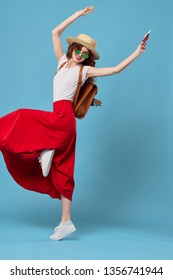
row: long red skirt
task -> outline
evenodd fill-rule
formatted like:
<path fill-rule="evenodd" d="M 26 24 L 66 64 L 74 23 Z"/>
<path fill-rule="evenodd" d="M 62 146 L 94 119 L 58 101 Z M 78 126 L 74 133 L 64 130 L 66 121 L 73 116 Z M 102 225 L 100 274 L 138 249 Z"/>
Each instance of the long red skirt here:
<path fill-rule="evenodd" d="M 0 118 L 0 149 L 3 155 L 8 171 L 17 183 L 24 188 L 33 191 L 50 195 L 53 198 L 61 199 L 61 194 L 70 200 L 71 200 L 74 189 L 74 169 L 75 155 L 76 133 L 76 122 L 73 109 L 72 102 L 65 100 L 53 102 L 53 112 L 30 109 L 20 109 L 4 116 L 5 117 Z M 40 154 L 45 149 L 56 149 L 49 175 L 47 177 L 43 177 L 38 158 Z"/>

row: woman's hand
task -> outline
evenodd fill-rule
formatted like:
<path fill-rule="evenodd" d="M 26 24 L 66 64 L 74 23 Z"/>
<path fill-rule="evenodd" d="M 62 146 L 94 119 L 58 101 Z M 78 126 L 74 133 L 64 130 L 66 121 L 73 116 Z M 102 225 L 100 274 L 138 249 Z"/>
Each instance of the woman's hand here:
<path fill-rule="evenodd" d="M 85 8 L 76 12 L 78 16 L 83 16 L 93 12 L 94 10 L 94 6 L 89 6 Z"/>
<path fill-rule="evenodd" d="M 146 49 L 146 42 L 144 42 L 142 41 L 138 46 L 136 51 L 137 51 L 140 56 Z"/>

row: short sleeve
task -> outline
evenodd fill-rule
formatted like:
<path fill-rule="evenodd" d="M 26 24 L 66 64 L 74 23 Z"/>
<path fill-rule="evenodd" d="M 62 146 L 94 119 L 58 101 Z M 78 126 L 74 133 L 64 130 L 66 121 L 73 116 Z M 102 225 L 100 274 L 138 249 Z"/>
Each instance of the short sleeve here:
<path fill-rule="evenodd" d="M 82 76 L 82 83 L 84 83 L 87 78 L 87 72 L 89 68 L 89 66 L 85 66 L 83 67 Z"/>
<path fill-rule="evenodd" d="M 67 60 L 66 54 L 64 54 L 59 61 L 57 68 L 59 71 L 60 66 L 65 62 L 67 62 L 68 58 Z"/>

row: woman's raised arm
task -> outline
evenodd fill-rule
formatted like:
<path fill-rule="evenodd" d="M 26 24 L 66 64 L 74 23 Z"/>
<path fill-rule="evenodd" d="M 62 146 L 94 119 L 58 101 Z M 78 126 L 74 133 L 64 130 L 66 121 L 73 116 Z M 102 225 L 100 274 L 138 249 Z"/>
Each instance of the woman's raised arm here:
<path fill-rule="evenodd" d="M 117 65 L 113 67 L 97 68 L 93 67 L 89 67 L 87 74 L 87 77 L 92 77 L 107 76 L 117 74 L 124 70 L 124 69 L 141 55 L 146 49 L 146 43 L 142 41 L 138 46 L 136 50 L 128 57 Z"/>
<path fill-rule="evenodd" d="M 62 57 L 64 53 L 62 47 L 62 43 L 60 37 L 60 36 L 65 29 L 73 22 L 78 18 L 81 16 L 87 15 L 88 14 L 94 11 L 94 7 L 92 6 L 90 6 L 76 12 L 52 30 L 52 38 L 55 55 L 58 61 L 59 61 L 61 57 Z"/>

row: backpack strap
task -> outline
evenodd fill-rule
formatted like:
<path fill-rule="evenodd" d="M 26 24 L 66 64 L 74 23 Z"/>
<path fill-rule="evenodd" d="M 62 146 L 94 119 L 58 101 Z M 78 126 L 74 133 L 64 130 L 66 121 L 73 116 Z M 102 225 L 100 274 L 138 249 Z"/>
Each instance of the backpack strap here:
<path fill-rule="evenodd" d="M 59 71 L 67 62 L 63 62 L 60 66 L 58 70 Z"/>
<path fill-rule="evenodd" d="M 55 74 L 56 76 L 57 72 L 68 62 L 63 62 L 60 66 L 56 73 Z"/>
<path fill-rule="evenodd" d="M 79 72 L 79 76 L 78 83 L 76 91 L 73 102 L 73 106 L 75 107 L 77 102 L 78 102 L 78 98 L 81 86 L 82 82 L 82 73 L 84 65 L 83 67 L 83 64 L 80 68 Z"/>

